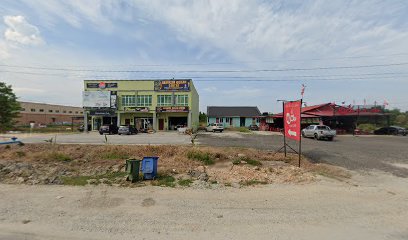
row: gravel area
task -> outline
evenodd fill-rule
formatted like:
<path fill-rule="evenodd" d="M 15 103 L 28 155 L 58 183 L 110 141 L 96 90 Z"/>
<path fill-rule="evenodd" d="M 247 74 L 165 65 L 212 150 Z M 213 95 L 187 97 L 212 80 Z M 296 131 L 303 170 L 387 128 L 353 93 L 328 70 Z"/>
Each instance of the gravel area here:
<path fill-rule="evenodd" d="M 209 189 L 178 189 L 157 187 L 123 188 L 103 186 L 87 187 L 8 185 L 0 184 L 0 239 L 14 240 L 95 239 L 252 239 L 373 239 L 407 239 L 408 200 L 407 180 L 381 174 L 351 180 L 348 183 L 323 179 L 318 182 L 304 185 L 286 184 L 276 184 L 238 189 L 230 187 L 213 190 Z"/>
<path fill-rule="evenodd" d="M 302 146 L 302 153 L 314 162 L 319 163 L 327 163 L 343 167 L 352 170 L 365 171 L 378 170 L 390 173 L 400 177 L 408 177 L 408 147 L 408 137 L 398 136 L 338 136 L 333 142 L 327 141 L 318 141 L 311 139 L 303 139 Z M 197 142 L 202 145 L 217 146 L 244 147 L 275 151 L 279 149 L 283 144 L 283 138 L 281 135 L 271 134 L 267 135 L 255 133 L 253 134 L 246 134 L 235 132 L 226 132 L 226 134 L 222 133 L 201 133 L 197 138 Z M 297 143 L 289 140 L 289 144 L 297 150 Z"/>

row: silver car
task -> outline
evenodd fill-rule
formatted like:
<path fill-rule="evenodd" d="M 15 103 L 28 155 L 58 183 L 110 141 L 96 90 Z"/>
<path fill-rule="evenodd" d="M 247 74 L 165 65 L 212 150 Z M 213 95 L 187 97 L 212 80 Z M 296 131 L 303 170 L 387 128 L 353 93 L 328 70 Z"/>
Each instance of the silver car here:
<path fill-rule="evenodd" d="M 336 132 L 335 130 L 331 130 L 330 127 L 323 125 L 311 125 L 306 128 L 302 130 L 302 136 L 305 137 L 311 137 L 317 139 L 315 140 L 326 139 L 332 141 L 335 136 L 336 136 Z"/>
<path fill-rule="evenodd" d="M 217 132 L 215 131 L 223 132 L 224 128 L 222 123 L 213 123 L 209 124 L 206 128 L 206 131 L 209 132 Z"/>

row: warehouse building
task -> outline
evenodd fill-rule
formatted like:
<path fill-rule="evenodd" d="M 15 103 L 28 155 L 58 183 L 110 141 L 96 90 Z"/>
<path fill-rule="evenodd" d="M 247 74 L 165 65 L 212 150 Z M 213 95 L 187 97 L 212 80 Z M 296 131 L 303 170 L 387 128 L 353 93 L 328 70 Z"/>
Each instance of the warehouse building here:
<path fill-rule="evenodd" d="M 226 128 L 231 127 L 248 127 L 251 125 L 255 125 L 259 126 L 259 121 L 261 114 L 257 106 L 207 106 L 207 124 L 216 123 L 222 123 Z"/>
<path fill-rule="evenodd" d="M 107 81 L 89 80 L 84 81 L 83 103 L 85 119 L 90 122 L 92 130 L 98 130 L 101 125 L 112 124 L 119 126 L 122 125 L 131 125 L 139 129 L 149 129 L 163 131 L 174 130 L 178 127 L 198 128 L 199 118 L 199 96 L 191 79 L 173 79 L 169 80 L 111 80 Z"/>
<path fill-rule="evenodd" d="M 83 116 L 83 109 L 80 107 L 67 106 L 50 104 L 29 102 L 20 102 L 21 110 L 18 118 L 16 119 L 17 125 L 28 125 L 32 123 L 39 125 L 60 124 L 70 124 L 74 121 L 76 121 Z"/>

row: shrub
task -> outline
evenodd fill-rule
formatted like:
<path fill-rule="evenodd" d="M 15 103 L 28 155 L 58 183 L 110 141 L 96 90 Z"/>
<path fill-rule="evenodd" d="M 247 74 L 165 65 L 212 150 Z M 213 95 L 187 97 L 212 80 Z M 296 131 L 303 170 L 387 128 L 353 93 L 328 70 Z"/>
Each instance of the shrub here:
<path fill-rule="evenodd" d="M 165 175 L 163 176 L 158 176 L 156 180 L 152 182 L 152 185 L 157 186 L 174 187 L 175 187 L 175 178 L 173 176 Z"/>
<path fill-rule="evenodd" d="M 20 157 L 25 157 L 26 155 L 26 153 L 21 151 L 18 151 L 15 153 L 17 157 L 22 158 Z"/>
<path fill-rule="evenodd" d="M 178 183 L 180 186 L 189 187 L 192 183 L 193 181 L 189 179 L 181 179 L 183 180 L 179 180 Z"/>
<path fill-rule="evenodd" d="M 233 159 L 232 163 L 235 165 L 237 165 L 241 163 L 241 161 L 245 161 L 248 164 L 254 166 L 260 166 L 263 164 L 258 160 L 252 159 L 248 157 L 244 156 L 246 157 L 240 157 Z"/>
<path fill-rule="evenodd" d="M 248 128 L 244 127 L 240 127 L 238 130 L 240 131 L 238 132 L 242 132 L 246 133 L 251 132 Z"/>
<path fill-rule="evenodd" d="M 366 132 L 372 132 L 378 128 L 373 124 L 368 124 L 368 123 L 366 124 L 360 124 L 358 125 L 358 129 L 359 129 Z"/>
<path fill-rule="evenodd" d="M 192 150 L 194 151 L 190 151 L 187 153 L 187 157 L 190 159 L 196 160 L 200 161 L 206 165 L 211 165 L 215 163 L 214 159 L 216 159 L 211 154 L 207 152 L 196 151 Z"/>
<path fill-rule="evenodd" d="M 103 159 L 108 160 L 115 160 L 119 159 L 122 160 L 130 158 L 128 157 L 130 156 L 126 153 L 117 151 L 110 151 L 108 152 L 104 152 L 99 156 Z"/>
<path fill-rule="evenodd" d="M 57 152 L 53 152 L 49 154 L 48 153 L 47 159 L 50 160 L 55 160 L 67 162 L 72 160 L 71 157 L 63 153 Z"/>

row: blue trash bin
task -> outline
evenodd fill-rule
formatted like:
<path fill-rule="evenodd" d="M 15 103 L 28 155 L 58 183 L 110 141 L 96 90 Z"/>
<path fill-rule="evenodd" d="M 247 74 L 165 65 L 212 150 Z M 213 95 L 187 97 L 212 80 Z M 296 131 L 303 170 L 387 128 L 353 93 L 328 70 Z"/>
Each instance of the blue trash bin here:
<path fill-rule="evenodd" d="M 142 165 L 141 169 L 143 174 L 143 179 L 154 179 L 157 175 L 157 162 L 159 158 L 160 157 L 144 157 L 142 161 Z"/>

